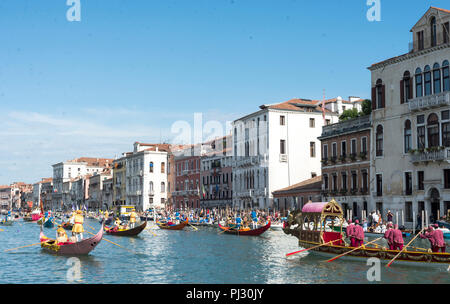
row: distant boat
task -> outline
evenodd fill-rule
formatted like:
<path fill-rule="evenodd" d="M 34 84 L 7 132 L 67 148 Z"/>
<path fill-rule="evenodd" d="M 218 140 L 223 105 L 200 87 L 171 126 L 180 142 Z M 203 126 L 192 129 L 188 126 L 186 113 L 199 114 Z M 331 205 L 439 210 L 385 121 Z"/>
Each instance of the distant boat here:
<path fill-rule="evenodd" d="M 221 226 L 219 222 L 218 226 L 224 233 L 231 234 L 247 236 L 258 236 L 262 234 L 266 231 L 271 227 L 271 222 L 269 221 L 265 226 L 255 229 L 247 229 L 249 230 L 243 229 L 237 229 L 233 227 L 232 228 L 226 227 Z"/>
<path fill-rule="evenodd" d="M 107 234 L 119 236 L 135 236 L 142 232 L 146 227 L 147 223 L 147 221 L 146 221 L 142 224 L 134 228 L 128 229 L 124 229 L 122 230 L 113 228 L 107 227 L 105 225 L 105 231 Z"/>
<path fill-rule="evenodd" d="M 162 223 L 157 221 L 156 223 L 160 229 L 169 230 L 180 230 L 184 229 L 184 227 L 188 224 L 188 220 L 184 221 L 186 222 L 181 222 L 180 224 L 176 225 L 169 225 L 166 223 Z"/>

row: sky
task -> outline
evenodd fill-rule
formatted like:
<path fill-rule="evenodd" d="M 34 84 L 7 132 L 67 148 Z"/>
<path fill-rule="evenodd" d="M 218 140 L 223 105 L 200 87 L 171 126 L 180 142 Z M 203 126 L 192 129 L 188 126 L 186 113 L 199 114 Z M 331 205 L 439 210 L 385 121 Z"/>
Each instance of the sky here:
<path fill-rule="evenodd" d="M 45 177 L 52 177 L 52 164 L 82 156 L 114 158 L 132 149 L 134 141 L 179 143 L 178 125 L 193 126 L 194 113 L 201 113 L 203 126 L 212 121 L 221 122 L 225 133 L 227 122 L 258 110 L 260 105 L 281 102 L 294 98 L 322 99 L 324 89 L 326 98 L 355 96 L 370 98 L 370 73 L 367 69 L 371 64 L 408 52 L 408 43 L 412 41 L 410 30 L 430 6 L 450 9 L 449 0 L 381 0 L 381 20 L 372 22 L 367 19 L 367 11 L 374 5 L 367 5 L 367 0 L 326 1 L 284 0 L 81 0 L 80 21 L 68 21 L 67 12 L 74 5 L 67 5 L 66 0 L 0 0 L 0 184 L 9 184 L 16 181 L 34 183 Z"/>

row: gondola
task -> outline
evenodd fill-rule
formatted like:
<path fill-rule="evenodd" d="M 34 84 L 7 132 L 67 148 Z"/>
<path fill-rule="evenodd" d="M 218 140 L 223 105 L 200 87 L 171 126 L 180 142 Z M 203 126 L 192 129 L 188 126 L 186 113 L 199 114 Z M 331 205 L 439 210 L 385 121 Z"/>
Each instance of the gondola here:
<path fill-rule="evenodd" d="M 156 223 L 160 229 L 171 230 L 180 230 L 184 229 L 185 226 L 188 225 L 188 220 L 184 221 L 186 222 L 181 222 L 180 224 L 176 225 L 167 225 L 167 223 L 162 223 L 158 221 Z"/>
<path fill-rule="evenodd" d="M 56 245 L 56 241 L 45 236 L 43 232 L 42 225 L 41 227 L 40 236 L 41 248 L 45 251 L 59 255 L 86 255 L 90 253 L 100 242 L 103 236 L 103 232 L 104 228 L 103 223 L 98 233 L 90 238 L 74 243 L 68 242 L 57 244 Z"/>
<path fill-rule="evenodd" d="M 271 224 L 270 220 L 266 225 L 255 229 L 246 230 L 244 229 L 238 229 L 226 227 L 221 226 L 219 222 L 218 226 L 224 233 L 231 234 L 247 236 L 258 236 L 260 235 L 269 229 L 271 225 Z"/>
<path fill-rule="evenodd" d="M 111 228 L 113 227 L 106 227 L 105 225 L 105 232 L 108 234 L 118 236 L 136 236 L 140 233 L 146 228 L 147 222 L 146 220 L 143 224 L 134 228 L 128 229 L 117 229 L 117 227 Z"/>
<path fill-rule="evenodd" d="M 450 262 L 450 253 L 432 252 L 422 250 L 418 251 L 408 249 L 401 252 L 397 250 L 390 250 L 380 245 L 376 245 L 360 247 L 352 247 L 346 244 L 342 230 L 342 224 L 339 232 L 333 231 L 327 231 L 323 228 L 327 219 L 332 219 L 332 223 L 337 222 L 342 223 L 344 214 L 341 206 L 334 199 L 330 202 L 320 202 L 316 203 L 308 202 L 301 210 L 297 210 L 290 214 L 287 225 L 283 230 L 286 234 L 294 236 L 299 239 L 299 246 L 306 248 L 310 248 L 309 253 L 328 257 L 329 258 L 348 253 L 340 258 L 343 260 L 357 260 L 366 262 L 370 258 L 377 258 L 383 263 L 388 263 L 400 253 L 399 257 L 395 260 L 395 264 L 431 267 L 436 267 L 447 269 Z M 313 223 L 312 230 L 307 223 Z"/>

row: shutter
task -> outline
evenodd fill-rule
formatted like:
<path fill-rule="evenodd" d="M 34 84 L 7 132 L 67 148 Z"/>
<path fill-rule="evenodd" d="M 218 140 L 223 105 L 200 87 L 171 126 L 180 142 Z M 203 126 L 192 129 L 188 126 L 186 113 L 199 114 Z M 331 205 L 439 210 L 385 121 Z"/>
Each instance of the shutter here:
<path fill-rule="evenodd" d="M 405 97 L 405 93 L 404 80 L 401 80 L 400 83 L 400 95 L 401 101 L 400 99 L 400 104 L 403 104 L 404 102 Z"/>
<path fill-rule="evenodd" d="M 385 85 L 383 85 L 382 88 L 382 106 L 380 107 L 385 108 L 385 100 L 386 98 L 385 93 L 386 93 L 385 89 Z"/>
<path fill-rule="evenodd" d="M 376 87 L 373 87 L 372 90 L 372 110 L 375 110 L 376 108 Z"/>

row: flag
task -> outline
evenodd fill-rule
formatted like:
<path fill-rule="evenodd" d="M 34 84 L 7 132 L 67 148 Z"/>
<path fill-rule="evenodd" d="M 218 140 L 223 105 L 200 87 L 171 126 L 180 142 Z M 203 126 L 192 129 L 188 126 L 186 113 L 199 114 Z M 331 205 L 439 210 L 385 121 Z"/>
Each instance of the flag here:
<path fill-rule="evenodd" d="M 322 104 L 322 113 L 323 119 L 325 122 L 325 91 L 324 94 Z"/>
<path fill-rule="evenodd" d="M 202 185 L 202 195 L 204 199 L 206 195 L 205 191 L 205 188 L 203 184 Z"/>

